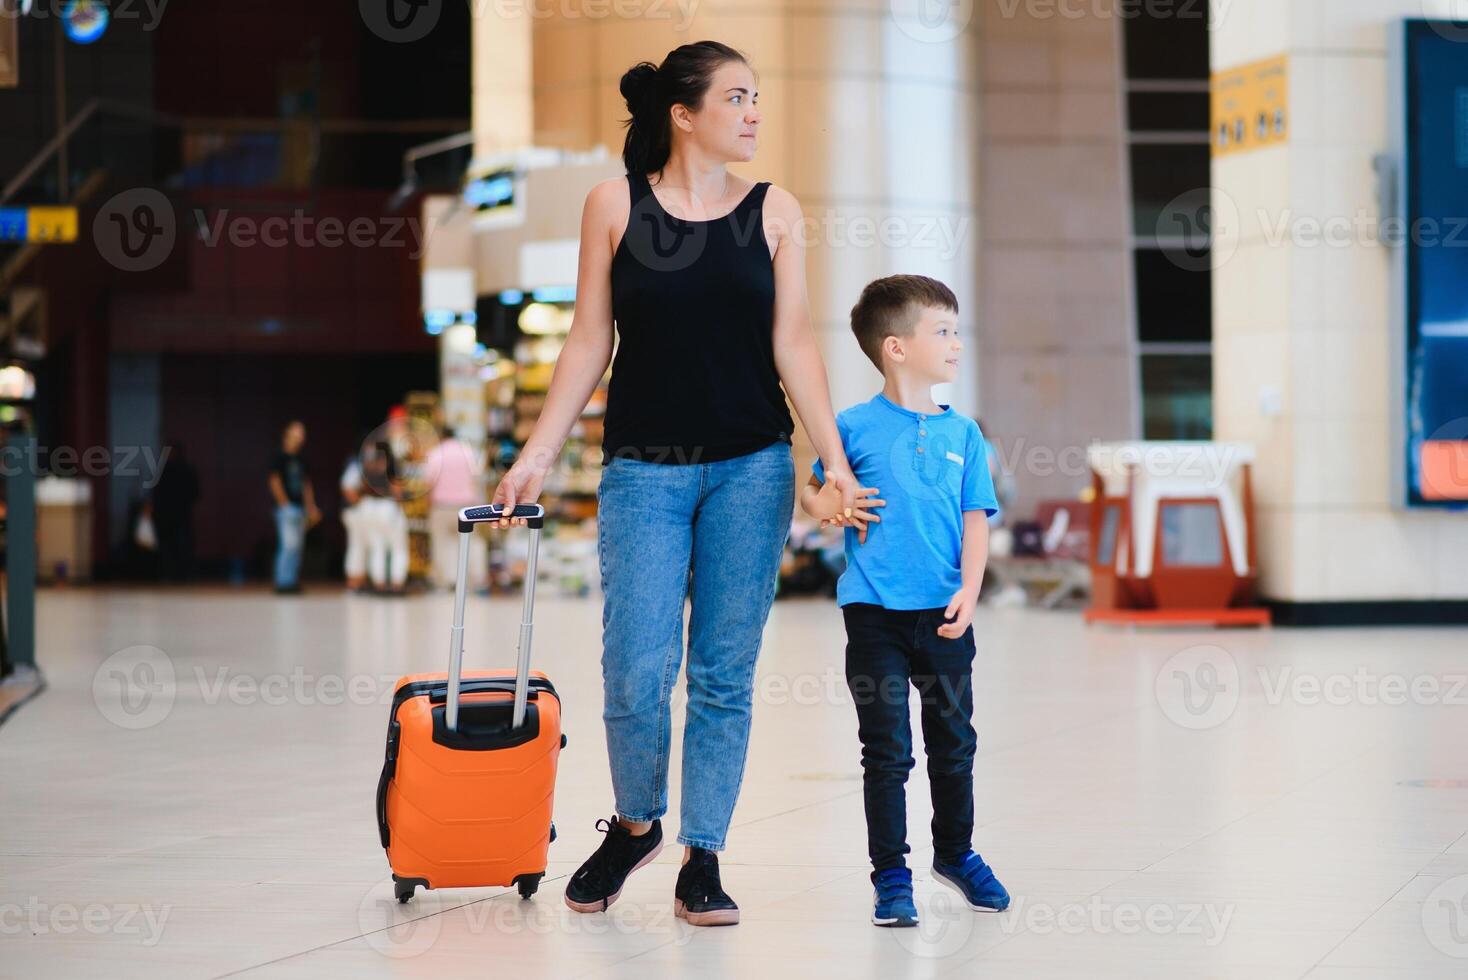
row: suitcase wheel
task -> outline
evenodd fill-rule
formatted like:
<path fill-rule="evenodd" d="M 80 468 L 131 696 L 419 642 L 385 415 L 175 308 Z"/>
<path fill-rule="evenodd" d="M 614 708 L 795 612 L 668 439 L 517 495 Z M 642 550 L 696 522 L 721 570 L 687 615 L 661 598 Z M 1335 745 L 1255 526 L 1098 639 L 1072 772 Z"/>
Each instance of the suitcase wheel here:
<path fill-rule="evenodd" d="M 543 873 L 519 875 L 515 880 L 521 900 L 528 900 L 535 894 L 544 875 Z"/>
<path fill-rule="evenodd" d="M 426 880 L 421 878 L 403 878 L 393 875 L 394 888 L 395 896 L 400 904 L 406 903 L 412 899 L 416 889 L 420 885 L 426 889 L 428 885 Z"/>

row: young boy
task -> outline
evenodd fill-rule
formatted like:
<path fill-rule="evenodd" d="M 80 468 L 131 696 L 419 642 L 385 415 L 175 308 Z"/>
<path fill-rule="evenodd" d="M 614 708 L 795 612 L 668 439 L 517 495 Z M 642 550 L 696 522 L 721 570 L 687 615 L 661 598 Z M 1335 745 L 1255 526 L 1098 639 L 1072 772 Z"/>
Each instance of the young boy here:
<path fill-rule="evenodd" d="M 972 766 L 977 738 L 973 728 L 971 674 L 975 643 L 971 625 L 987 555 L 988 517 L 998 511 L 984 439 L 976 422 L 932 401 L 931 386 L 956 380 L 961 347 L 957 327 L 957 299 L 946 285 L 924 276 L 898 275 L 869 283 L 851 313 L 852 329 L 862 349 L 885 376 L 880 394 L 837 415 L 846 454 L 861 487 L 857 509 L 843 512 L 838 487 L 826 483 L 820 461 L 800 500 L 811 517 L 845 527 L 846 568 L 836 593 L 847 631 L 846 675 L 856 706 L 863 759 L 865 809 L 874 888 L 874 925 L 915 927 L 917 919 L 907 855 L 905 785 L 913 764 L 907 684 L 918 689 L 933 808 L 934 876 L 974 909 L 1005 910 L 1010 896 L 972 846 L 973 808 Z"/>

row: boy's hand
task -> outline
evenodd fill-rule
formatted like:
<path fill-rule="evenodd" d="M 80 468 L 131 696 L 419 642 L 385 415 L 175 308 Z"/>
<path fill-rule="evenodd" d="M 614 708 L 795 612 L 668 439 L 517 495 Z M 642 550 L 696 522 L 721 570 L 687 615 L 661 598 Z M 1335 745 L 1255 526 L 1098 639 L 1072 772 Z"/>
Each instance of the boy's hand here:
<path fill-rule="evenodd" d="M 829 479 L 820 485 L 813 497 L 809 498 L 811 504 L 806 508 L 811 517 L 820 519 L 822 528 L 830 523 L 834 517 L 842 512 L 843 506 L 841 493 L 835 481 Z M 812 486 L 816 482 L 812 479 Z"/>
<path fill-rule="evenodd" d="M 945 611 L 945 619 L 952 620 L 938 627 L 937 632 L 940 636 L 951 639 L 961 638 L 971 625 L 977 602 L 977 593 L 966 588 L 961 588 L 952 598 Z"/>
<path fill-rule="evenodd" d="M 874 496 L 879 492 L 878 488 L 858 488 L 855 495 L 855 504 L 849 517 L 843 513 L 841 507 L 841 496 L 833 481 L 828 481 L 817 495 L 818 507 L 822 514 L 830 514 L 821 520 L 821 527 L 832 525 L 840 527 L 851 527 L 856 530 L 859 544 L 864 544 L 869 523 L 880 523 L 880 518 L 874 513 L 874 508 L 885 506 L 886 501 Z"/>

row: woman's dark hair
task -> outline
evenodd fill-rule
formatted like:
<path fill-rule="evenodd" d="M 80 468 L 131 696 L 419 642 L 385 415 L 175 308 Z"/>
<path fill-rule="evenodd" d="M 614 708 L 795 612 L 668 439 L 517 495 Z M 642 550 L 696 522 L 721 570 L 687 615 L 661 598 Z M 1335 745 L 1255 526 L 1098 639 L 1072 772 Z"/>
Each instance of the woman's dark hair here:
<path fill-rule="evenodd" d="M 682 104 L 693 110 L 699 109 L 717 68 L 731 61 L 748 62 L 736 49 L 715 41 L 705 40 L 680 46 L 668 53 L 660 66 L 645 61 L 633 66 L 621 78 L 620 91 L 626 102 L 630 115 L 622 156 L 628 173 L 659 173 L 667 162 L 671 149 L 671 123 L 669 111 L 673 105 Z"/>

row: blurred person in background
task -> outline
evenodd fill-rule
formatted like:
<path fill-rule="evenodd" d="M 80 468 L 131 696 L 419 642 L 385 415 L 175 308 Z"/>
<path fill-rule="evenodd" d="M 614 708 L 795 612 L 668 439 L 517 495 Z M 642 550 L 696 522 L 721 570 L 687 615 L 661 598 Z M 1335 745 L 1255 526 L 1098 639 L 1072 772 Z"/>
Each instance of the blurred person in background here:
<path fill-rule="evenodd" d="M 187 581 L 193 577 L 193 511 L 200 497 L 200 489 L 196 470 L 187 459 L 184 444 L 175 440 L 170 443 L 170 450 L 152 493 L 152 513 L 162 578 L 166 581 Z"/>
<path fill-rule="evenodd" d="M 457 516 L 460 509 L 482 503 L 485 498 L 484 475 L 469 445 L 459 439 L 451 429 L 445 429 L 442 440 L 429 452 L 425 460 L 425 470 L 431 482 L 430 495 L 431 508 L 430 525 L 433 582 L 437 587 L 453 589 L 455 583 L 459 548 Z M 487 585 L 487 549 L 484 537 L 477 531 L 470 536 L 468 587 L 477 591 Z"/>
<path fill-rule="evenodd" d="M 278 545 L 274 566 L 274 587 L 278 594 L 300 593 L 299 572 L 306 531 L 320 521 L 321 515 L 316 505 L 308 470 L 302 452 L 306 438 L 305 426 L 298 419 L 289 423 L 283 431 L 280 450 L 273 457 L 268 483 L 275 506 Z"/>
<path fill-rule="evenodd" d="M 340 490 L 343 503 L 341 519 L 346 535 L 344 570 L 347 587 L 356 592 L 365 591 L 367 579 L 367 533 L 362 526 L 363 510 L 360 505 L 363 498 L 363 486 L 361 465 L 357 456 L 353 455 L 348 459 L 340 479 Z"/>
<path fill-rule="evenodd" d="M 355 490 L 361 496 L 356 506 L 358 526 L 364 540 L 368 577 L 374 590 L 382 593 L 400 595 L 405 593 L 409 559 L 408 523 L 398 499 L 400 492 L 396 475 L 396 464 L 390 444 L 384 439 L 372 439 L 363 445 L 360 455 L 359 482 Z"/>
<path fill-rule="evenodd" d="M 129 505 L 127 525 L 128 533 L 122 545 L 123 565 L 126 577 L 141 580 L 151 580 L 159 578 L 158 549 L 156 530 L 153 520 L 153 505 L 150 495 L 135 495 Z"/>

